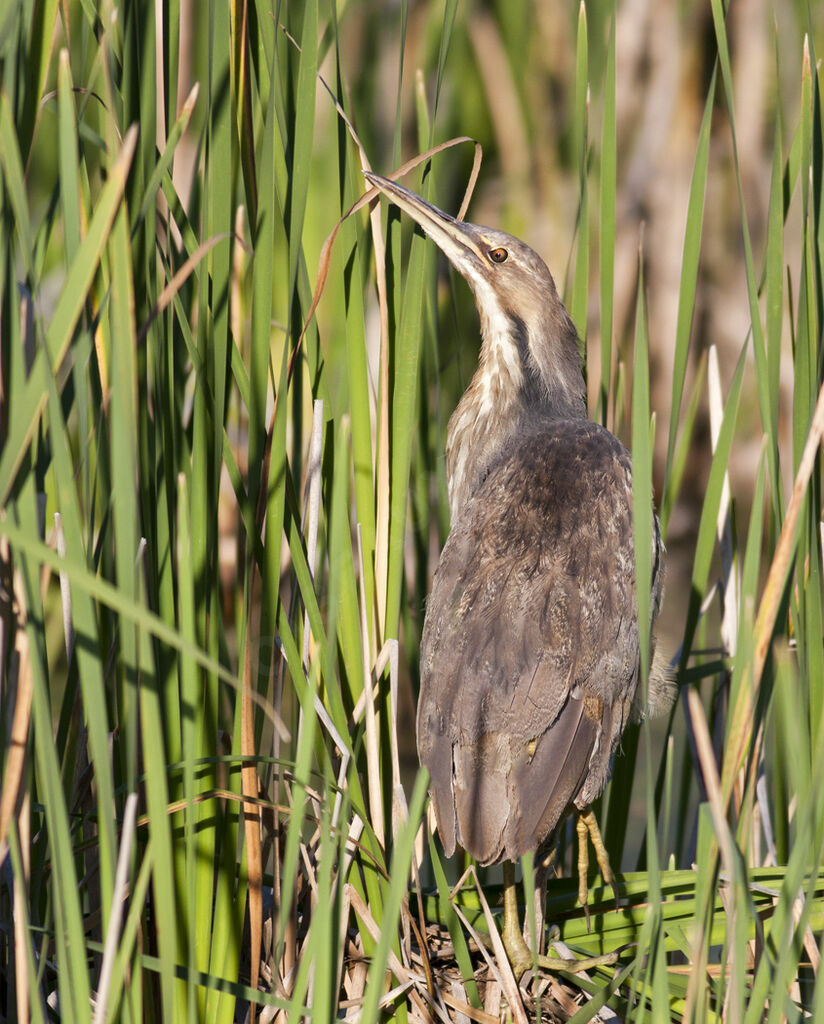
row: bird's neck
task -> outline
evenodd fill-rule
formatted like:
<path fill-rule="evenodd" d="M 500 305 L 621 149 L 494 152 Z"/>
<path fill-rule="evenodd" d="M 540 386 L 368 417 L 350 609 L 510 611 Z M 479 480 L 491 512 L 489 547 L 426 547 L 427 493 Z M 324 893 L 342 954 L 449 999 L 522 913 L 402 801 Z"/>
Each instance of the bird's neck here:
<path fill-rule="evenodd" d="M 544 382 L 529 357 L 525 334 L 514 325 L 511 317 L 499 317 L 500 324 L 493 317 L 481 320 L 482 344 L 478 368 L 449 421 L 446 448 L 446 468 L 451 518 L 454 524 L 460 511 L 489 472 L 491 465 L 524 427 L 538 419 L 562 419 L 585 418 L 587 414 L 582 379 L 580 389 L 565 386 L 553 387 L 554 381 Z M 563 339 L 572 349 L 563 361 L 570 376 L 581 374 L 573 327 L 572 340 Z"/>
<path fill-rule="evenodd" d="M 517 429 L 523 413 L 521 404 L 506 394 L 499 380 L 492 374 L 485 373 L 481 365 L 449 420 L 446 450 L 446 467 L 451 519 L 455 522 L 461 509 L 487 474 L 490 466 Z"/>

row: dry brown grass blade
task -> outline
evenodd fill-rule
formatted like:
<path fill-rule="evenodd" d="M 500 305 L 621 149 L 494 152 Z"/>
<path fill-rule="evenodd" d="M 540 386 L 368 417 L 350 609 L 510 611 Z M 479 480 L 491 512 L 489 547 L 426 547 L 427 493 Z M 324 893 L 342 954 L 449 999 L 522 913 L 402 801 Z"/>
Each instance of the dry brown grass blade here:
<path fill-rule="evenodd" d="M 338 1008 L 350 1011 L 340 1019 L 343 1024 L 359 1024 L 362 1014 L 363 994 L 356 998 L 349 998 L 340 1002 Z M 377 1005 L 378 1010 L 388 1010 L 411 986 L 412 982 L 405 982 L 386 992 L 380 998 Z M 409 1019 L 414 1022 L 424 1019 L 414 1012 Z M 361 988 L 366 988 L 364 983 Z M 431 1019 L 427 1017 L 427 1021 Z"/>
<path fill-rule="evenodd" d="M 7 833 L 13 817 L 17 819 L 17 831 L 22 864 L 22 876 L 14 875 L 13 886 L 14 907 L 19 908 L 28 905 L 28 885 L 30 877 L 31 851 L 29 796 L 26 786 L 26 756 L 32 699 L 32 678 L 26 622 L 26 607 L 23 585 L 19 573 L 13 573 L 13 589 L 16 607 L 15 653 L 17 662 L 16 681 L 16 697 L 0 801 L 0 864 L 4 861 L 8 852 Z M 24 913 L 14 912 L 14 951 L 17 1016 L 19 1020 L 28 1020 L 30 1011 L 28 969 L 30 942 Z M 3 538 L 0 542 L 0 558 L 6 567 L 11 567 L 11 554 L 7 539 Z M 12 680 L 7 677 L 4 693 L 8 694 L 12 687 Z M 10 614 L 3 625 L 13 621 Z"/>
<path fill-rule="evenodd" d="M 136 830 L 136 815 L 138 800 L 137 794 L 133 792 L 126 798 L 120 847 L 116 867 L 112 904 L 106 934 L 106 940 L 93 1018 L 94 1024 L 102 1024 L 106 1021 L 109 990 L 118 946 L 125 903 L 129 889 L 129 876 L 132 848 Z"/>
<path fill-rule="evenodd" d="M 722 575 L 719 590 L 722 608 L 721 637 L 725 648 L 731 657 L 735 655 L 739 620 L 738 596 L 739 590 L 739 574 L 734 551 L 730 479 L 728 469 L 724 475 L 716 525 L 716 535 L 721 553 Z M 707 378 L 710 416 L 711 450 L 715 453 L 722 425 L 724 410 L 718 352 L 715 345 L 709 347 Z"/>
<path fill-rule="evenodd" d="M 809 923 L 807 923 L 803 936 L 803 942 L 806 953 L 807 952 L 814 975 L 817 976 L 821 960 L 821 955 L 815 935 Z M 794 926 L 798 928 L 803 910 L 805 901 L 804 891 L 800 891 L 793 904 L 792 911 Z"/>
<path fill-rule="evenodd" d="M 370 910 L 357 891 L 349 882 L 344 887 L 353 910 L 361 920 L 374 941 L 379 942 L 381 935 L 381 931 Z M 398 980 L 403 983 L 411 982 L 415 985 L 421 985 L 422 981 L 403 965 L 391 948 L 388 953 L 388 967 Z M 428 1021 L 433 1020 L 420 994 L 414 986 L 410 990 L 410 999 L 420 1014 Z"/>
<path fill-rule="evenodd" d="M 397 641 L 390 639 L 384 645 L 375 661 L 374 673 L 378 678 L 383 673 L 389 663 L 391 671 L 392 651 L 392 646 L 397 652 Z M 352 725 L 358 724 L 365 710 L 366 699 L 364 691 L 361 692 L 353 708 L 350 718 Z"/>
<path fill-rule="evenodd" d="M 460 1015 L 479 1024 L 498 1024 L 500 1016 L 474 1007 L 456 995 L 453 987 L 453 991 L 449 992 L 445 990 L 441 990 L 440 994 L 445 1004 L 455 1010 Z"/>
<path fill-rule="evenodd" d="M 464 217 L 476 185 L 482 158 L 482 148 L 480 143 L 468 136 L 457 136 L 425 151 L 404 163 L 397 169 L 386 177 L 393 181 L 397 181 L 435 155 L 445 150 L 466 142 L 473 142 L 474 148 L 473 165 L 464 195 L 457 217 L 461 221 Z M 379 189 L 371 188 L 359 202 L 370 201 L 379 194 Z"/>
<path fill-rule="evenodd" d="M 313 419 L 304 489 L 304 534 L 308 567 L 313 583 L 315 578 L 317 557 L 317 542 L 320 518 L 321 498 L 321 467 L 323 448 L 323 412 L 324 404 L 322 399 L 316 399 L 313 404 Z M 308 672 L 308 667 L 311 633 L 308 610 L 305 610 L 304 618 L 303 663 Z"/>
<path fill-rule="evenodd" d="M 379 203 L 375 203 L 370 210 L 370 220 L 375 258 L 375 266 L 380 328 L 379 374 L 376 449 L 375 486 L 375 551 L 374 556 L 376 633 L 374 645 L 379 644 L 384 636 L 388 573 L 389 522 L 390 512 L 389 421 L 389 317 L 386 275 L 386 257 Z"/>
<path fill-rule="evenodd" d="M 722 795 L 721 783 L 713 751 L 709 729 L 701 700 L 696 690 L 691 688 L 687 695 L 690 716 L 700 765 L 710 806 L 716 839 L 719 845 L 723 869 L 730 882 L 734 879 L 735 855 L 734 841 L 726 817 L 727 804 Z M 722 1015 L 722 1020 L 740 1021 L 743 1008 L 732 1001 L 737 998 L 737 986 L 731 985 L 727 988 Z M 730 899 L 727 906 L 727 934 L 735 935 L 736 900 Z M 735 975 L 736 946 L 732 941 L 728 947 L 728 967 L 731 977 Z"/>
<path fill-rule="evenodd" d="M 470 865 L 453 888 L 450 897 L 453 907 L 485 959 L 490 969 L 500 984 L 505 997 L 508 1002 L 514 1024 L 528 1024 L 528 1020 L 519 989 L 494 918 L 485 895 L 478 879 L 475 865 Z M 482 907 L 495 957 L 494 961 L 478 933 L 472 926 L 455 899 L 455 895 L 462 887 L 466 878 L 471 875 Z"/>
<path fill-rule="evenodd" d="M 24 913 L 14 913 L 14 947 L 15 973 L 17 1004 L 17 1020 L 27 1022 L 30 1018 L 30 999 L 28 969 L 29 952 L 31 939 L 26 924 L 26 919 Z M 20 808 L 17 818 L 17 826 L 22 866 L 22 875 L 14 874 L 13 895 L 15 907 L 27 906 L 28 900 L 28 887 L 31 875 L 30 795 L 27 790 L 19 802 Z M 5 857 L 0 841 L 0 861 Z"/>
<path fill-rule="evenodd" d="M 688 708 L 699 761 L 721 855 L 723 869 L 731 880 L 734 876 L 734 845 L 725 814 L 726 805 L 722 798 L 721 785 L 705 713 L 700 697 L 695 689 L 690 689 L 687 694 Z"/>
<path fill-rule="evenodd" d="M 795 530 L 803 499 L 815 464 L 815 460 L 824 435 L 824 384 L 819 393 L 805 444 L 794 483 L 792 495 L 765 586 L 755 624 L 755 636 L 756 642 L 753 669 L 754 682 L 760 681 L 767 655 L 789 564 L 793 555 Z"/>
<path fill-rule="evenodd" d="M 765 665 L 788 572 L 795 550 L 797 521 L 824 434 L 824 384 L 819 393 L 794 483 L 793 490 L 762 594 L 754 629 L 755 647 L 750 669 L 745 671 L 736 703 L 731 715 L 728 741 L 725 753 L 722 775 L 724 806 L 728 805 L 737 773 L 751 747 L 755 696 Z M 759 751 L 753 750 L 752 759 L 757 762 Z"/>
<path fill-rule="evenodd" d="M 213 236 L 198 246 L 192 254 L 183 264 L 160 294 L 149 315 L 138 334 L 138 343 L 142 342 L 155 319 L 169 304 L 202 259 L 220 242 L 231 237 L 231 233 L 225 232 Z"/>
<path fill-rule="evenodd" d="M 232 262 L 230 306 L 230 331 L 240 349 L 242 345 L 244 333 L 244 324 L 246 313 L 243 300 L 243 284 L 248 248 L 245 237 L 244 223 L 245 219 L 245 209 L 243 205 L 239 205 L 236 209 L 235 213 L 234 236 L 238 243 L 233 247 Z"/>

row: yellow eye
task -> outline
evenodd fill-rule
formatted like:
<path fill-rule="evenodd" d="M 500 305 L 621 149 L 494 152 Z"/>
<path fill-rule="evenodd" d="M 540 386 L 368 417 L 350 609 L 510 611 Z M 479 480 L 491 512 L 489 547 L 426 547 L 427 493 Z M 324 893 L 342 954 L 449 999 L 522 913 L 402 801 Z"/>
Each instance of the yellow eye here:
<path fill-rule="evenodd" d="M 500 247 L 489 251 L 488 256 L 493 263 L 500 264 L 504 263 L 507 259 L 509 255 L 507 249 Z"/>

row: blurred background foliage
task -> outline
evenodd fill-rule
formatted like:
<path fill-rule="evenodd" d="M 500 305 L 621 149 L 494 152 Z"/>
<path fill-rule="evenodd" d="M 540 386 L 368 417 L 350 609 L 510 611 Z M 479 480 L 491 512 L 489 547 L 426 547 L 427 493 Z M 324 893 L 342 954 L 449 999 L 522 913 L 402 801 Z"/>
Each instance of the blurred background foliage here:
<path fill-rule="evenodd" d="M 798 1020 L 819 1008 L 818 947 L 822 923 L 824 692 L 820 430 L 813 412 L 822 380 L 824 136 L 817 53 L 824 50 L 824 7 L 799 0 L 522 2 L 327 2 L 12 0 L 0 10 L 0 722 L 0 1017 L 15 1019 L 115 1020 L 187 1020 L 300 1019 L 561 1019 L 661 1019 Z M 379 173 L 458 135 L 479 141 L 484 160 L 467 218 L 517 233 L 546 258 L 585 342 L 591 413 L 632 445 L 638 479 L 653 484 L 669 554 L 661 641 L 673 655 L 682 696 L 669 722 L 627 736 L 601 810 L 613 864 L 624 869 L 620 911 L 594 883 L 591 935 L 568 877 L 549 879 L 547 913 L 576 951 L 625 950 L 617 968 L 513 988 L 504 965 L 487 964 L 466 930 L 490 928 L 480 891 L 449 892 L 465 863 L 446 864 L 425 831 L 425 780 L 416 775 L 413 717 L 424 601 L 448 526 L 443 457 L 444 426 L 475 367 L 479 337 L 470 293 L 418 234 L 380 206 L 346 219 L 328 251 L 323 242 L 362 192 L 364 160 Z M 467 141 L 418 166 L 404 181 L 454 213 L 473 168 Z M 497 878 L 484 876 L 493 907 Z"/>

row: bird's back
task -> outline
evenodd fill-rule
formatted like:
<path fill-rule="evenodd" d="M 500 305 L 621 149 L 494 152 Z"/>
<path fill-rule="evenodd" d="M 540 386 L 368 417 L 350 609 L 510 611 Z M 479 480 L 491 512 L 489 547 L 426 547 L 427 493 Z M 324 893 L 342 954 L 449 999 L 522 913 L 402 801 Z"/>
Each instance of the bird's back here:
<path fill-rule="evenodd" d="M 584 419 L 544 420 L 520 431 L 504 449 L 453 524 L 434 579 L 423 630 L 417 729 L 419 757 L 431 774 L 435 813 L 447 855 L 458 842 L 482 863 L 516 858 L 544 842 L 571 805 L 585 806 L 599 794 L 608 777 L 610 759 L 634 708 L 639 672 L 630 455 L 620 442 L 600 426 Z M 660 539 L 655 531 L 653 609 L 660 599 Z"/>

